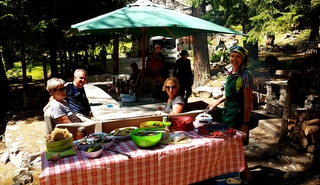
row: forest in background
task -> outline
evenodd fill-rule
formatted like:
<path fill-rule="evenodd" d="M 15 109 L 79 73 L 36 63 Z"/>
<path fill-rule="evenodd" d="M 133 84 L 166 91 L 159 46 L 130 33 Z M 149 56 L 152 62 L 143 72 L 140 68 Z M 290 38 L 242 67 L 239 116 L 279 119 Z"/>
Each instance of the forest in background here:
<path fill-rule="evenodd" d="M 82 61 L 84 65 L 89 61 L 90 51 L 94 51 L 96 47 L 103 45 L 113 45 L 112 41 L 115 39 L 115 35 L 106 35 L 96 34 L 65 36 L 71 25 L 120 8 L 135 1 L 122 0 L 100 1 L 69 0 L 61 1 L 54 0 L 48 1 L 30 0 L 26 1 L 20 0 L 5 0 L 0 2 L 0 90 L 1 97 L 10 97 L 10 92 L 7 71 L 13 68 L 15 62 L 20 62 L 23 80 L 24 99 L 26 99 L 28 88 L 27 79 L 27 71 L 31 66 L 42 65 L 44 73 L 44 82 L 47 78 L 47 65 L 50 70 L 51 77 L 56 76 L 65 78 L 71 70 L 79 66 L 79 53 L 84 54 Z M 310 29 L 308 40 L 319 40 L 319 24 L 320 2 L 311 0 L 290 0 L 284 2 L 280 0 L 214 0 L 188 0 L 184 1 L 164 0 L 151 1 L 184 12 L 188 12 L 192 15 L 205 19 L 226 27 L 235 28 L 240 28 L 242 32 L 249 35 L 244 40 L 243 45 L 250 50 L 252 58 L 257 59 L 259 43 L 264 36 L 270 36 L 297 30 Z M 195 61 L 195 84 L 199 85 L 209 74 L 209 59 L 207 37 L 195 36 L 195 42 L 199 42 L 194 49 Z M 10 110 L 10 106 L 0 106 L 0 121 L 6 112 Z M 5 105 L 10 105 L 11 98 L 5 98 L 1 101 Z M 126 36 L 120 33 L 120 38 Z"/>

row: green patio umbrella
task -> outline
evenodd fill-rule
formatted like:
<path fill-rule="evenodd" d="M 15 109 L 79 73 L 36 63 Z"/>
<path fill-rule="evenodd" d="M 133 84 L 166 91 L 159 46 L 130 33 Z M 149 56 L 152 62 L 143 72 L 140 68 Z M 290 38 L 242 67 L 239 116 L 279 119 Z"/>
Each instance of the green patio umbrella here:
<path fill-rule="evenodd" d="M 83 33 L 133 33 L 142 35 L 142 68 L 144 68 L 145 58 L 145 35 L 154 36 L 158 35 L 176 38 L 202 33 L 221 33 L 241 35 L 242 33 L 237 32 L 227 28 L 202 19 L 184 14 L 162 6 L 152 3 L 147 0 L 138 0 L 136 3 L 130 4 L 125 7 L 99 16 L 76 24 L 72 25 L 68 34 Z"/>
<path fill-rule="evenodd" d="M 162 6 L 149 2 L 151 1 L 140 0 L 135 3 L 127 5 L 126 7 L 110 12 L 88 20 L 72 25 L 69 33 L 118 33 L 131 33 L 142 34 L 141 28 L 145 28 L 145 34 L 152 36 L 160 35 L 175 38 L 202 33 L 218 33 L 235 34 L 239 35 L 240 33 L 202 19 L 184 14 Z"/>

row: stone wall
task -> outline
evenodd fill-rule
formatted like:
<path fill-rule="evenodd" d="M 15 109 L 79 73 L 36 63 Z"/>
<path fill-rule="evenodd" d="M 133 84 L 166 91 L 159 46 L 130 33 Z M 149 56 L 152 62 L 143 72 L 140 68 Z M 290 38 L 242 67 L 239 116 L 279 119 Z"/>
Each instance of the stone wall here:
<path fill-rule="evenodd" d="M 282 117 L 283 109 L 285 101 L 285 97 L 286 91 L 287 82 L 285 81 L 270 81 L 266 82 L 267 95 L 266 96 L 266 111 L 268 114 L 272 114 L 279 115 L 279 117 Z"/>

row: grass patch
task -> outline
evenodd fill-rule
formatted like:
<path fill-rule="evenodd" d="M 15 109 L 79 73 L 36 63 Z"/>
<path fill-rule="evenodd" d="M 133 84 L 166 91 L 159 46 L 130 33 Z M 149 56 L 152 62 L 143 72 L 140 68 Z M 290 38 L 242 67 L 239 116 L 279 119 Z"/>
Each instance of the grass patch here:
<path fill-rule="evenodd" d="M 43 70 L 42 64 L 41 66 L 39 66 L 27 67 L 27 76 L 32 76 L 32 79 L 37 80 L 39 80 L 44 79 Z M 19 62 L 15 62 L 14 64 L 14 68 L 11 69 L 6 72 L 7 78 L 15 79 L 23 77 L 22 76 L 22 70 L 21 63 Z M 47 68 L 47 72 L 49 76 L 50 74 L 50 68 L 48 64 Z"/>

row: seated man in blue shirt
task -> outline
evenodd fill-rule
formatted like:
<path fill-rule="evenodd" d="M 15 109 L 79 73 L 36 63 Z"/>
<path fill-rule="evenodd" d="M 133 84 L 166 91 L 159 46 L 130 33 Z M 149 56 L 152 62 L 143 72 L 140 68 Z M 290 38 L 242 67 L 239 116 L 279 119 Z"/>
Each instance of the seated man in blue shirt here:
<path fill-rule="evenodd" d="M 90 114 L 90 106 L 83 86 L 84 86 L 87 80 L 87 72 L 83 69 L 77 69 L 74 73 L 74 80 L 71 84 L 71 82 L 65 84 L 66 91 L 68 96 L 64 99 L 68 102 L 72 112 L 76 113 L 80 113 L 84 115 L 85 116 L 89 116 Z"/>

